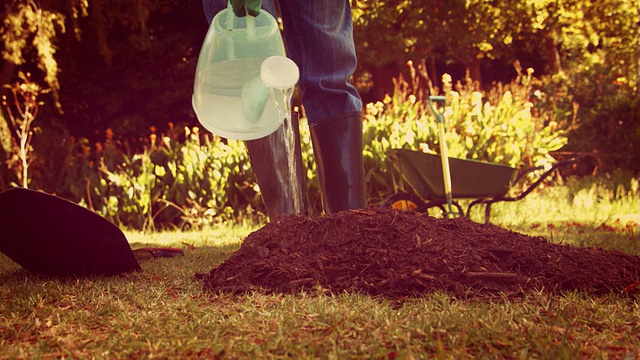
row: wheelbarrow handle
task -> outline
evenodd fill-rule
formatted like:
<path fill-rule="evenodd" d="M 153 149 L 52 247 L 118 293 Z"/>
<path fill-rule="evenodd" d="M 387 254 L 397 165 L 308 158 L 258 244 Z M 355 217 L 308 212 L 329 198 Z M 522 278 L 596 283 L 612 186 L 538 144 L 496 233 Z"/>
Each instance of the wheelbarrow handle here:
<path fill-rule="evenodd" d="M 435 115 L 437 124 L 438 123 L 443 123 L 444 121 L 444 116 L 443 112 L 437 111 L 435 107 L 434 108 L 434 103 L 438 102 L 442 102 L 443 108 L 446 104 L 446 97 L 444 96 L 429 96 L 428 99 L 429 109 L 430 107 L 431 112 Z"/>

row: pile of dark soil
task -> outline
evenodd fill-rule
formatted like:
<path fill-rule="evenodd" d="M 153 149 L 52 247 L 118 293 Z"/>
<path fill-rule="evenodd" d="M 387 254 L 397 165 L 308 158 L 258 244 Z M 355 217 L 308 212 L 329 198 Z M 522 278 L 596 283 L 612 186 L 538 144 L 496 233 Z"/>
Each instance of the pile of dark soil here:
<path fill-rule="evenodd" d="M 561 292 L 579 290 L 594 294 L 622 292 L 640 278 L 640 258 L 621 252 L 554 244 L 541 237 L 534 237 L 507 230 L 491 224 L 479 224 L 466 218 L 446 219 L 434 218 L 422 213 L 396 211 L 390 208 L 371 208 L 343 212 L 323 217 L 284 216 L 247 236 L 238 251 L 208 274 L 201 275 L 206 289 L 216 292 L 237 292 L 258 291 L 269 293 L 294 293 L 306 289 L 323 289 L 334 293 L 355 292 L 394 299 L 423 295 L 436 291 L 443 291 L 459 297 L 491 296 L 501 294 L 513 295 L 531 291 Z"/>

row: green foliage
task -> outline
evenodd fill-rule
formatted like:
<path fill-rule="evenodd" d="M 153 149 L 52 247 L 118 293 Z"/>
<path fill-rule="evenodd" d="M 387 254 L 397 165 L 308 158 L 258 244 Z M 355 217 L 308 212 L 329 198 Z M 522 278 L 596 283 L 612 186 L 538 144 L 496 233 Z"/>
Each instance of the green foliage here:
<path fill-rule="evenodd" d="M 6 20 L 0 24 L 0 38 L 2 42 L 2 59 L 17 65 L 25 64 L 29 60 L 34 61 L 43 74 L 44 81 L 56 94 L 60 86 L 58 80 L 59 67 L 55 57 L 57 48 L 54 44 L 55 40 L 60 34 L 65 32 L 65 19 L 60 13 L 39 8 L 35 2 L 26 2 L 19 1 L 7 3 L 7 8 L 13 7 L 11 11 L 6 11 Z M 28 49 L 34 49 L 36 53 L 35 59 L 28 59 Z"/>
<path fill-rule="evenodd" d="M 79 42 L 69 42 L 60 57 L 60 62 L 72 70 L 60 73 L 60 81 L 65 85 L 60 94 L 64 98 L 65 114 L 59 117 L 74 133 L 89 137 L 97 129 L 111 128 L 119 135 L 125 137 L 138 137 L 146 134 L 150 126 L 165 127 L 168 122 L 187 122 L 193 126 L 197 123 L 191 106 L 191 94 L 193 90 L 193 79 L 198 51 L 207 28 L 201 2 L 170 0 L 149 1 L 145 0 L 109 0 L 91 4 L 90 13 L 82 23 L 83 39 Z M 77 63 L 75 59 L 85 57 L 93 61 Z M 93 38 L 94 32 L 99 39 Z"/>
<path fill-rule="evenodd" d="M 505 164 L 514 167 L 549 166 L 555 159 L 548 153 L 561 149 L 567 142 L 566 129 L 571 123 L 572 117 L 560 119 L 556 115 L 534 105 L 536 95 L 541 96 L 541 92 L 535 92 L 534 87 L 536 80 L 532 77 L 533 69 L 528 69 L 525 75 L 516 65 L 518 75 L 512 83 L 506 85 L 498 84 L 491 90 L 484 94 L 467 79 L 465 84 L 458 83 L 456 91 L 449 91 L 450 104 L 444 115 L 449 115 L 450 126 L 447 133 L 447 143 L 452 156 Z"/>
<path fill-rule="evenodd" d="M 603 170 L 607 172 L 622 168 L 638 173 L 640 169 L 640 101 L 637 85 L 629 82 L 629 77 L 619 76 L 606 64 L 593 64 L 579 73 L 571 73 L 561 74 L 545 79 L 545 88 L 548 94 L 557 99 L 554 106 L 559 113 L 571 111 L 571 107 L 580 106 L 577 115 L 579 120 L 568 135 L 570 140 L 566 149 L 581 152 L 591 152 L 601 157 Z"/>
<path fill-rule="evenodd" d="M 579 122 L 569 135 L 570 142 L 567 148 L 574 151 L 599 153 L 606 172 L 620 167 L 636 172 L 640 171 L 640 127 L 639 67 L 638 54 L 640 36 L 638 24 L 640 20 L 637 2 L 621 1 L 582 2 L 573 1 L 557 5 L 558 18 L 561 23 L 557 27 L 557 38 L 562 39 L 563 67 L 561 72 L 546 80 L 550 94 L 557 89 L 563 94 L 556 99 L 564 99 L 564 103 L 558 103 L 558 110 L 567 111 L 569 107 L 568 101 L 579 106 L 578 118 Z M 592 21 L 591 19 L 606 14 L 607 21 Z"/>
<path fill-rule="evenodd" d="M 425 0 L 380 0 L 368 2 L 354 2 L 354 34 L 359 53 L 364 67 L 381 65 L 430 57 L 446 63 L 458 62 L 470 67 L 481 60 L 497 60 L 506 65 L 524 56 L 534 56 L 543 60 L 539 65 L 552 74 L 562 71 L 564 62 L 576 61 L 594 63 L 593 53 L 613 59 L 609 65 L 620 74 L 632 74 L 637 83 L 638 5 L 635 0 L 609 0 L 594 2 L 575 0 L 562 1 L 546 0 L 495 1 L 471 0 L 433 1 Z"/>
<path fill-rule="evenodd" d="M 164 136 L 162 145 L 153 149 L 151 156 L 154 176 L 157 178 L 161 194 L 157 196 L 161 203 L 180 209 L 180 219 L 190 227 L 201 228 L 216 221 L 229 219 L 234 213 L 234 209 L 241 211 L 256 203 L 259 199 L 253 189 L 255 183 L 249 170 L 249 162 L 242 142 L 230 140 L 224 141 L 220 138 L 199 134 L 198 128 L 189 129 L 185 128 L 185 143 L 177 143 Z"/>
<path fill-rule="evenodd" d="M 242 142 L 236 141 L 224 141 L 220 138 L 201 134 L 198 128 L 185 128 L 182 134 L 171 130 L 169 136 L 152 134 L 138 145 L 138 150 L 132 150 L 131 144 L 115 140 L 113 132 L 107 131 L 105 143 L 96 143 L 94 153 L 86 140 L 77 143 L 65 171 L 67 175 L 64 187 L 68 187 L 71 197 L 117 224 L 124 227 L 142 230 L 161 228 L 194 228 L 199 229 L 217 222 L 227 221 L 242 213 L 251 213 L 253 207 L 260 205 L 260 201 Z"/>
<path fill-rule="evenodd" d="M 465 83 L 457 82 L 454 91 L 449 77 L 445 74 L 443 81 L 448 100 L 446 108 L 442 110 L 445 118 L 445 138 L 450 156 L 504 164 L 514 167 L 550 166 L 554 160 L 550 153 L 561 148 L 567 143 L 566 130 L 572 118 L 558 120 L 556 115 L 536 106 L 531 101 L 535 96 L 533 70 L 528 68 L 526 75 L 517 68 L 519 75 L 511 84 L 498 85 L 491 91 L 483 93 L 467 78 Z M 368 105 L 365 126 L 365 164 L 371 199 L 377 199 L 391 193 L 393 181 L 385 161 L 386 154 L 392 147 L 433 152 L 440 147 L 435 118 L 429 109 L 426 87 L 421 84 L 425 81 L 424 63 L 418 66 L 420 77 L 409 62 L 413 76 L 410 84 L 401 78 L 395 82 L 395 92 L 383 102 Z"/>

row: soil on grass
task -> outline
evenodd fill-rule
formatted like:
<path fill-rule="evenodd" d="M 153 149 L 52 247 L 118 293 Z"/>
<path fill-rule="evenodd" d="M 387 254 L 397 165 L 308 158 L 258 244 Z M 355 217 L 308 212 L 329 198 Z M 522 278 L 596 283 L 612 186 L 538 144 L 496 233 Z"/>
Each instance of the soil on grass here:
<path fill-rule="evenodd" d="M 295 293 L 303 290 L 324 291 L 335 293 L 355 292 L 395 299 L 418 296 L 437 291 L 446 292 L 459 297 L 478 297 L 514 295 L 532 291 L 566 292 L 577 290 L 595 294 L 623 292 L 640 278 L 640 258 L 618 251 L 553 244 L 542 237 L 535 237 L 507 230 L 494 225 L 477 223 L 465 218 L 445 219 L 431 217 L 422 213 L 398 211 L 386 208 L 372 207 L 367 209 L 342 212 L 323 217 L 285 216 L 250 234 L 232 256 L 206 274 L 201 274 L 206 289 L 216 292 L 238 292 L 258 291 L 269 293 Z"/>

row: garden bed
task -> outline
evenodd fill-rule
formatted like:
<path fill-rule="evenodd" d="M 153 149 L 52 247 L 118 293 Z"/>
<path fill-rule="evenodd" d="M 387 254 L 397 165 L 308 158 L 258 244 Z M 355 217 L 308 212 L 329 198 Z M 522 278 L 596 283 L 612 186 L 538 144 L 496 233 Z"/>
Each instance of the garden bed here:
<path fill-rule="evenodd" d="M 249 235 L 239 250 L 207 274 L 198 274 L 203 280 L 205 289 L 215 292 L 241 293 L 255 291 L 270 293 L 293 293 L 304 291 L 333 293 L 354 292 L 393 299 L 421 296 L 437 291 L 445 292 L 457 297 L 471 297 L 516 296 L 533 291 L 560 292 L 583 291 L 594 295 L 631 292 L 640 276 L 640 258 L 620 251 L 578 247 L 551 243 L 544 238 L 525 235 L 490 224 L 480 224 L 466 218 L 444 219 L 431 217 L 424 213 L 401 211 L 379 207 L 372 207 L 314 218 L 303 216 L 283 216 Z"/>

